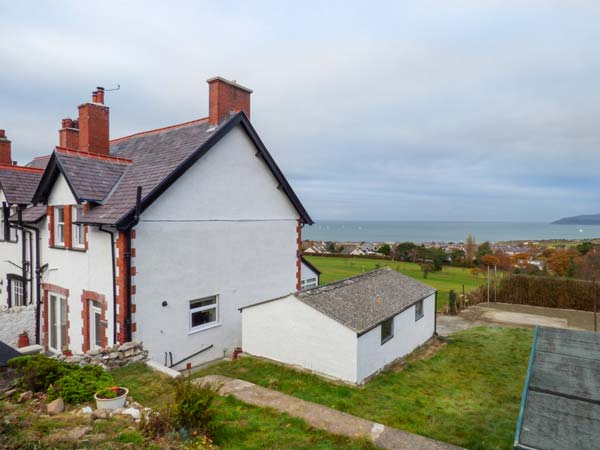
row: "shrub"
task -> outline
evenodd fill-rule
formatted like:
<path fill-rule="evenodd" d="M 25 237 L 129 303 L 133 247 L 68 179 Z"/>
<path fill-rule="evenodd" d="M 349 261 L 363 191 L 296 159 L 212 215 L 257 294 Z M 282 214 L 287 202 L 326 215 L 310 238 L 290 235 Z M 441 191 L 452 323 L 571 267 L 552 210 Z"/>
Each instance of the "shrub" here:
<path fill-rule="evenodd" d="M 214 430 L 214 413 L 211 407 L 216 397 L 216 391 L 209 387 L 202 387 L 194 384 L 187 378 L 182 378 L 176 381 L 175 392 L 174 417 L 178 428 L 184 428 L 190 431 L 202 432 L 202 434 L 211 435 Z"/>
<path fill-rule="evenodd" d="M 25 389 L 38 392 L 47 390 L 49 386 L 55 383 L 64 376 L 76 367 L 68 364 L 45 356 L 41 354 L 32 356 L 24 356 L 15 358 L 10 360 L 9 365 L 14 368 L 19 379 L 19 386 Z"/>
<path fill-rule="evenodd" d="M 61 396 L 65 402 L 75 404 L 87 402 L 93 400 L 95 393 L 109 386 L 115 385 L 112 375 L 97 366 L 76 367 L 78 370 L 73 370 L 69 373 L 57 381 L 48 392 L 50 401 Z"/>
<path fill-rule="evenodd" d="M 172 410 L 172 408 L 167 405 L 160 410 L 162 411 L 148 411 L 143 413 L 140 418 L 139 429 L 145 437 L 154 438 L 160 437 L 175 431 L 175 425 Z"/>
<path fill-rule="evenodd" d="M 19 386 L 25 389 L 38 392 L 47 390 L 50 401 L 61 396 L 66 403 L 81 403 L 93 400 L 94 395 L 98 390 L 115 384 L 112 376 L 101 368 L 96 366 L 79 367 L 39 354 L 32 356 L 25 356 L 12 359 L 9 364 L 14 367 L 19 378 Z"/>

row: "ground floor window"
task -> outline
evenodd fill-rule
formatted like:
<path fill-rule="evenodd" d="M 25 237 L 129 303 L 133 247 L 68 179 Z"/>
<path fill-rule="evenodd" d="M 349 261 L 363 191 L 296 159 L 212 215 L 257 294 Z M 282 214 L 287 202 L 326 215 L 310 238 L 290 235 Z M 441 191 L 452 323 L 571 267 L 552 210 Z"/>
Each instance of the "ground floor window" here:
<path fill-rule="evenodd" d="M 415 321 L 419 320 L 420 319 L 424 316 L 423 309 L 423 299 L 415 304 Z"/>
<path fill-rule="evenodd" d="M 54 352 L 61 352 L 68 347 L 67 332 L 67 299 L 64 297 L 54 293 L 48 292 L 48 304 L 49 346 Z"/>
<path fill-rule="evenodd" d="M 190 331 L 195 331 L 203 329 L 218 323 L 218 297 L 216 296 L 200 299 L 190 301 Z"/>
<path fill-rule="evenodd" d="M 381 343 L 382 345 L 388 341 L 393 338 L 393 326 L 394 322 L 393 318 L 391 318 L 381 323 Z"/>
<path fill-rule="evenodd" d="M 305 279 L 301 280 L 301 286 L 302 290 L 316 288 L 318 285 L 318 279 L 316 278 L 307 278 L 309 279 Z"/>
<path fill-rule="evenodd" d="M 103 327 L 102 318 L 102 305 L 98 302 L 90 299 L 89 310 L 90 317 L 89 320 L 89 335 L 90 349 L 98 349 L 102 348 Z"/>
<path fill-rule="evenodd" d="M 26 306 L 26 300 L 24 296 L 24 285 L 22 277 L 17 275 L 8 275 L 8 303 L 9 307 L 16 306 Z"/>

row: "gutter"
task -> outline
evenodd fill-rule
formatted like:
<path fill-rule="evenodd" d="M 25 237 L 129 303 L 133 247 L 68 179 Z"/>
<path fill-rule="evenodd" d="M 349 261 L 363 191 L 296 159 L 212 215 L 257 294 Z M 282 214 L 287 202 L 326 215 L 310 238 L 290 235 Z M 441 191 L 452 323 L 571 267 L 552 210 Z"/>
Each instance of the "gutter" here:
<path fill-rule="evenodd" d="M 111 256 L 112 274 L 113 296 L 113 346 L 117 341 L 117 336 L 116 332 L 117 326 L 117 316 L 116 312 L 117 306 L 116 281 L 116 272 L 115 249 L 115 240 L 113 231 L 104 229 L 101 224 L 98 229 L 102 232 L 104 232 L 110 235 L 111 247 Z"/>

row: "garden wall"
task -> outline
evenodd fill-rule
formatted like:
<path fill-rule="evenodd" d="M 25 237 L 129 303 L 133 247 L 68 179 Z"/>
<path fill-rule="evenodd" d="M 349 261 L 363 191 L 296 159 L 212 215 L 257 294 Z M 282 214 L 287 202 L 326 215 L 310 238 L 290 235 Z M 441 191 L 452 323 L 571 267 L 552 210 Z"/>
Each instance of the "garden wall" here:
<path fill-rule="evenodd" d="M 501 279 L 498 285 L 497 302 L 569 309 L 588 311 L 594 311 L 594 300 L 596 300 L 600 310 L 600 285 L 595 286 L 591 281 L 566 279 L 565 278 L 517 275 L 511 275 Z M 481 288 L 485 296 L 485 288 Z"/>
<path fill-rule="evenodd" d="M 1 341 L 17 349 L 18 337 L 23 331 L 27 331 L 29 335 L 30 343 L 35 343 L 35 305 L 9 308 L 4 307 L 0 309 L 0 341 Z"/>

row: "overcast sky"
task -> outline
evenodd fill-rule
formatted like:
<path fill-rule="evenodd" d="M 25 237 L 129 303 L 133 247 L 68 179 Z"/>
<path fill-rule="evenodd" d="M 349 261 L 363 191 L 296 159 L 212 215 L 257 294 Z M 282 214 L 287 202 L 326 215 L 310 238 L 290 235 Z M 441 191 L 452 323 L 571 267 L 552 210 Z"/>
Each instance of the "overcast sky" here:
<path fill-rule="evenodd" d="M 57 142 L 61 117 L 77 116 L 77 105 L 89 99 L 94 86 L 112 87 L 121 84 L 121 91 L 107 93 L 106 103 L 111 107 L 111 138 L 206 116 L 208 107 L 207 78 L 218 74 L 252 88 L 252 122 L 312 216 L 318 219 L 427 220 L 512 220 L 545 221 L 568 215 L 600 212 L 600 1 L 451 0 L 340 3 L 282 2 L 57 2 L 0 0 L 0 126 L 13 141 L 13 157 L 22 163 L 50 151 Z"/>

